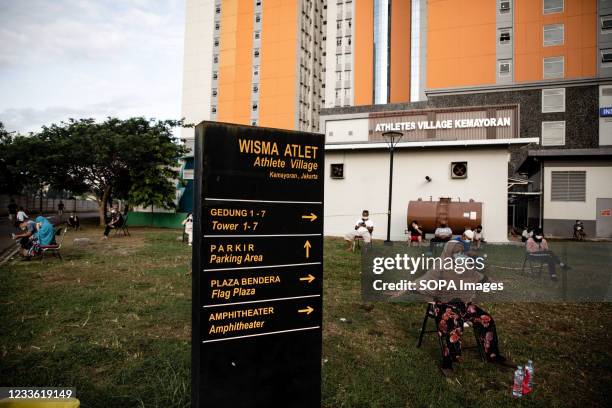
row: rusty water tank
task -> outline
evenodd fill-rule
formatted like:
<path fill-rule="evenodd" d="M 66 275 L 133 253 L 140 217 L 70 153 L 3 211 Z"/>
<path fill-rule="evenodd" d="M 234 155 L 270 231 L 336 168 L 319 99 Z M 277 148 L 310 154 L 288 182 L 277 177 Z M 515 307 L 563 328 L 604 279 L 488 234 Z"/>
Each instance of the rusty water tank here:
<path fill-rule="evenodd" d="M 443 220 L 452 229 L 454 234 L 463 232 L 467 226 L 473 229 L 482 223 L 482 203 L 473 200 L 465 201 L 453 201 L 449 198 L 440 197 L 439 201 L 424 201 L 420 199 L 416 201 L 410 201 L 408 205 L 407 216 L 407 228 L 413 220 L 417 220 L 424 233 L 433 233 Z"/>

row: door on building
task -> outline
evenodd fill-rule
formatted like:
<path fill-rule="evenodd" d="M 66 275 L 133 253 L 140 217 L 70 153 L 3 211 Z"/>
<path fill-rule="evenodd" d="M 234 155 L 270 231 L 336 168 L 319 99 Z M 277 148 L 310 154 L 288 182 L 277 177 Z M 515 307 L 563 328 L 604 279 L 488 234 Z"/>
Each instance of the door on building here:
<path fill-rule="evenodd" d="M 596 217 L 596 236 L 600 238 L 612 238 L 612 198 L 596 198 L 596 208 L 597 212 Z"/>

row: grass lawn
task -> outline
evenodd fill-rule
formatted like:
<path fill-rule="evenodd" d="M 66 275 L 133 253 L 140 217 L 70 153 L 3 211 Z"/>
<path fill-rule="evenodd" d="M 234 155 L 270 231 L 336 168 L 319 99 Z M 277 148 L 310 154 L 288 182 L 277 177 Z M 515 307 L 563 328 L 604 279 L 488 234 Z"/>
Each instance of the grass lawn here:
<path fill-rule="evenodd" d="M 83 407 L 187 407 L 190 403 L 190 343 L 191 303 L 190 248 L 175 239 L 181 231 L 132 228 L 132 237 L 112 237 L 107 241 L 99 241 L 100 229 L 88 227 L 76 233 L 70 232 L 66 239 L 63 262 L 56 260 L 7 263 L 0 268 L 0 386 L 74 386 Z M 420 350 L 415 347 L 425 307 L 419 304 L 362 303 L 360 292 L 360 255 L 346 253 L 341 239 L 326 239 L 325 247 L 323 378 L 323 407 L 446 407 L 469 406 L 488 407 L 519 406 L 606 406 L 607 393 L 612 387 L 611 317 L 612 307 L 607 304 L 486 304 L 482 306 L 496 318 L 502 351 L 520 364 L 532 357 L 537 370 L 535 392 L 519 402 L 513 400 L 510 391 L 512 372 L 482 363 L 473 350 L 464 352 L 465 363 L 456 365 L 455 379 L 445 379 L 438 370 L 439 354 L 435 337 L 427 335 Z M 91 238 L 89 247 L 75 248 L 71 240 L 77 236 Z M 474 340 L 466 331 L 465 342 L 469 346 Z"/>

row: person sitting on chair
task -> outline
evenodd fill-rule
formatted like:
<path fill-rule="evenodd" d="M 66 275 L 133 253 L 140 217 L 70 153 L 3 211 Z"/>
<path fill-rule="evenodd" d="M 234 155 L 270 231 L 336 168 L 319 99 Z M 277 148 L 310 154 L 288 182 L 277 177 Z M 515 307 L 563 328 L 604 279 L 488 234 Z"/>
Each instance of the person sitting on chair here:
<path fill-rule="evenodd" d="M 123 215 L 119 212 L 117 208 L 113 207 L 111 210 L 111 216 L 109 222 L 106 224 L 103 237 L 100 239 L 107 239 L 111 229 L 117 229 L 123 227 Z"/>
<path fill-rule="evenodd" d="M 71 228 L 76 231 L 80 228 L 80 220 L 78 216 L 77 216 L 75 212 L 72 212 L 68 219 L 67 218 L 66 224 Z"/>
<path fill-rule="evenodd" d="M 369 217 L 369 210 L 363 210 L 361 218 L 356 221 L 354 229 L 345 235 L 345 239 L 348 245 L 346 250 L 351 251 L 352 249 L 352 244 L 356 237 L 361 237 L 366 244 L 370 243 L 372 234 L 374 227 L 374 223 Z"/>
<path fill-rule="evenodd" d="M 423 232 L 420 226 L 419 225 L 417 220 L 413 220 L 411 224 L 410 225 L 409 230 L 410 236 L 409 243 L 416 242 L 420 245 L 422 242 Z"/>
<path fill-rule="evenodd" d="M 513 363 L 502 356 L 500 352 L 495 322 L 490 314 L 471 301 L 476 292 L 439 289 L 435 291 L 419 291 L 420 295 L 430 298 L 435 302 L 434 311 L 438 335 L 442 341 L 442 370 L 445 375 L 450 375 L 452 371 L 452 363 L 461 361 L 461 339 L 465 322 L 471 323 L 487 361 L 512 367 Z M 454 281 L 459 288 L 459 281 L 475 283 L 488 281 L 487 277 L 482 273 L 474 269 L 469 269 L 460 274 L 453 269 L 448 269 L 435 267 L 426 272 L 417 282 L 417 287 L 421 286 L 419 281 Z M 473 230 L 466 230 L 460 238 L 448 241 L 444 246 L 441 256 L 444 265 L 449 258 L 455 260 L 462 257 L 474 255 L 467 252 L 465 243 L 470 243 L 474 235 Z"/>
<path fill-rule="evenodd" d="M 474 231 L 474 237 L 472 247 L 475 249 L 480 249 L 482 243 L 485 243 L 484 236 L 482 232 L 483 228 L 482 225 L 478 225 Z"/>
<path fill-rule="evenodd" d="M 538 259 L 547 264 L 551 281 L 557 281 L 556 264 L 559 264 L 562 269 L 567 270 L 571 268 L 562 262 L 560 260 L 549 248 L 546 240 L 543 236 L 543 232 L 541 228 L 537 228 L 534 232 L 534 235 L 527 240 L 526 247 L 527 255 L 533 259 Z"/>
<path fill-rule="evenodd" d="M 527 226 L 525 226 L 521 234 L 521 238 L 522 242 L 527 242 L 527 240 L 533 236 L 533 229 Z"/>
<path fill-rule="evenodd" d="M 429 253 L 433 253 L 434 245 L 437 243 L 443 242 L 445 243 L 449 241 L 452 237 L 452 229 L 448 227 L 446 220 L 443 220 L 438 228 L 434 232 L 434 238 L 430 239 Z"/>
<path fill-rule="evenodd" d="M 583 221 L 577 220 L 576 221 L 573 227 L 574 235 L 574 239 L 579 240 L 583 240 L 585 237 L 584 226 L 582 222 Z"/>
<path fill-rule="evenodd" d="M 36 232 L 36 222 L 27 218 L 19 223 L 18 228 L 23 232 L 16 234 L 12 234 L 12 240 L 18 240 L 21 248 L 20 252 L 23 257 L 29 260 L 28 253 L 33 244 L 33 236 Z"/>
<path fill-rule="evenodd" d="M 30 260 L 33 256 L 40 255 L 41 251 L 41 246 L 47 246 L 53 244 L 55 239 L 55 234 L 53 226 L 46 218 L 39 216 L 34 221 L 30 220 L 26 220 L 20 224 L 20 228 L 25 232 L 18 234 L 11 234 L 14 240 L 20 239 L 20 245 L 22 249 L 21 253 L 25 260 Z"/>

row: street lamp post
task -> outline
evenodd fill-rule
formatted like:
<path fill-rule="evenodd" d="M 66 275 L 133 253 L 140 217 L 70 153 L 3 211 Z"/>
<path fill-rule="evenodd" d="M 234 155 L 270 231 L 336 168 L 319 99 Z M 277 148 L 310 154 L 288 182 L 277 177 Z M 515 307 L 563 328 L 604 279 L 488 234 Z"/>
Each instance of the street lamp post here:
<path fill-rule="evenodd" d="M 382 135 L 386 142 L 389 148 L 390 156 L 389 181 L 388 207 L 387 216 L 387 238 L 384 242 L 385 245 L 393 245 L 393 244 L 390 238 L 391 218 L 392 193 L 393 175 L 393 169 L 394 149 L 397 144 L 401 139 L 403 137 L 403 133 L 399 132 L 390 131 L 388 132 L 384 132 Z"/>

